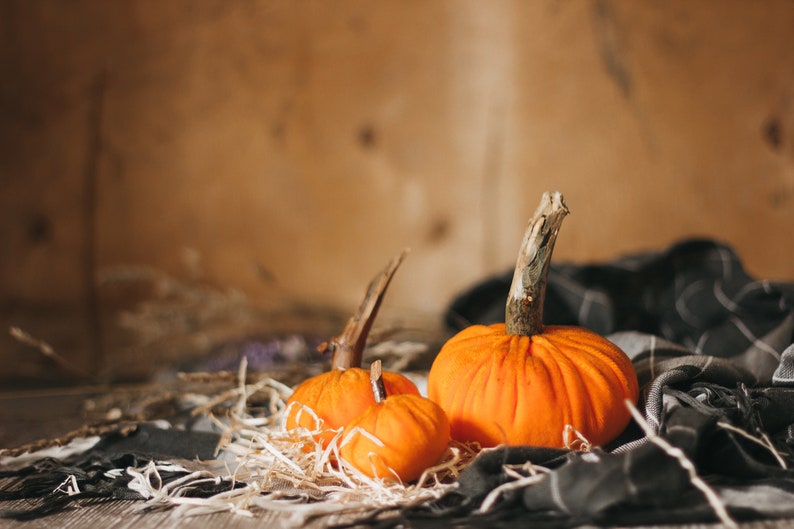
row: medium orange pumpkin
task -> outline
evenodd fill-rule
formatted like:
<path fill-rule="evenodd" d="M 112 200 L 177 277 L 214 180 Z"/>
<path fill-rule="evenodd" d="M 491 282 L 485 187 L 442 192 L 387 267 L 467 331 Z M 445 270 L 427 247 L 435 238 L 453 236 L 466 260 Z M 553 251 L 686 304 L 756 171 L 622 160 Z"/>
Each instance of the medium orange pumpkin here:
<path fill-rule="evenodd" d="M 433 401 L 415 394 L 387 395 L 382 381 L 380 361 L 375 361 L 371 369 L 372 394 L 375 402 L 343 429 L 340 453 L 341 458 L 369 477 L 393 481 L 398 479 L 403 482 L 414 481 L 428 468 L 439 462 L 447 448 L 450 437 L 449 422 L 443 410 Z"/>
<path fill-rule="evenodd" d="M 452 438 L 461 441 L 475 441 L 485 448 L 500 444 L 563 447 L 565 426 L 571 425 L 593 445 L 606 444 L 620 434 L 631 418 L 625 400 L 635 402 L 638 397 L 638 385 L 635 371 L 629 358 L 616 346 L 598 334 L 582 327 L 566 326 L 543 326 L 542 318 L 546 278 L 553 248 L 561 222 L 568 211 L 561 193 L 545 193 L 538 209 L 528 225 L 521 248 L 506 308 L 506 324 L 475 325 L 461 331 L 446 342 L 435 359 L 428 376 L 428 396 L 444 409 L 450 421 Z"/>
<path fill-rule="evenodd" d="M 404 252 L 391 260 L 388 266 L 373 279 L 357 312 L 348 322 L 342 335 L 319 347 L 322 353 L 333 353 L 331 370 L 306 380 L 297 386 L 287 402 L 286 429 L 305 428 L 311 431 L 320 430 L 316 438 L 325 448 L 340 429 L 376 402 L 371 389 L 369 372 L 360 367 L 366 340 L 388 285 L 404 257 Z M 397 373 L 385 372 L 383 378 L 387 393 L 393 395 L 407 393 L 419 395 L 418 388 L 407 378 Z"/>

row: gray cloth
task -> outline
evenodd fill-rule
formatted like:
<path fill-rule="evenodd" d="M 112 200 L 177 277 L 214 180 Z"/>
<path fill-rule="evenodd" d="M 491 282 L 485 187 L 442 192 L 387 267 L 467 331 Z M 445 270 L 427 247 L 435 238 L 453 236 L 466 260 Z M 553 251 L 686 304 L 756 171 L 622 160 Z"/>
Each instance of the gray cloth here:
<path fill-rule="evenodd" d="M 783 351 L 781 355 L 781 361 L 774 373 L 772 379 L 774 384 L 779 385 L 794 385 L 794 344 L 792 344 Z"/>
<path fill-rule="evenodd" d="M 794 326 L 794 285 L 758 280 L 746 274 L 736 254 L 729 247 L 706 239 L 678 243 L 665 252 L 630 256 L 611 263 L 584 266 L 553 265 L 548 281 L 544 320 L 550 324 L 572 324 L 587 327 L 608 337 L 628 354 L 635 366 L 641 388 L 640 409 L 650 434 L 633 423 L 614 443 L 589 453 L 556 451 L 534 447 L 504 447 L 479 456 L 461 475 L 458 489 L 435 502 L 406 509 L 380 521 L 381 526 L 436 527 L 455 525 L 492 528 L 528 524 L 534 527 L 565 527 L 585 524 L 616 525 L 713 522 L 725 515 L 742 521 L 794 516 Z M 472 323 L 492 323 L 501 320 L 512 271 L 473 286 L 452 302 L 446 320 L 453 330 Z M 490 511 L 478 512 L 482 500 L 497 487 L 514 479 L 499 462 L 518 464 L 528 461 L 551 470 L 541 481 L 504 493 Z M 673 447 L 680 459 L 659 446 Z M 701 486 L 715 494 L 710 501 Z M 718 512 L 713 499 L 727 511 Z"/>

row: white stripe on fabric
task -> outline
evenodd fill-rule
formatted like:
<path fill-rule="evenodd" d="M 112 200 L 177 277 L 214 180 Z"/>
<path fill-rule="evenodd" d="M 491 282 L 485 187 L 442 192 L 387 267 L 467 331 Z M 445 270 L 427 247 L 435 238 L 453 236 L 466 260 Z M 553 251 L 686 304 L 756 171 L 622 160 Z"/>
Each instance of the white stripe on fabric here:
<path fill-rule="evenodd" d="M 736 313 L 740 310 L 740 305 L 739 305 L 728 297 L 725 293 L 722 287 L 723 285 L 722 281 L 718 281 L 720 280 L 714 282 L 713 288 L 713 292 L 715 297 L 720 303 L 722 305 L 732 313 Z"/>
<path fill-rule="evenodd" d="M 570 513 L 570 511 L 568 507 L 563 500 L 559 488 L 559 474 L 553 471 L 550 475 L 550 485 L 552 498 L 554 502 L 563 512 Z"/>
<path fill-rule="evenodd" d="M 741 333 L 749 340 L 754 347 L 771 355 L 778 360 L 780 360 L 780 355 L 773 347 L 759 339 L 753 334 L 743 321 L 735 317 L 729 319 Z"/>
<path fill-rule="evenodd" d="M 705 282 L 703 279 L 698 281 L 694 282 L 682 290 L 681 294 L 676 297 L 675 304 L 676 310 L 681 317 L 683 321 L 694 327 L 698 327 L 702 326 L 702 319 L 688 308 L 686 298 L 692 297 L 696 291 L 702 290 Z"/>

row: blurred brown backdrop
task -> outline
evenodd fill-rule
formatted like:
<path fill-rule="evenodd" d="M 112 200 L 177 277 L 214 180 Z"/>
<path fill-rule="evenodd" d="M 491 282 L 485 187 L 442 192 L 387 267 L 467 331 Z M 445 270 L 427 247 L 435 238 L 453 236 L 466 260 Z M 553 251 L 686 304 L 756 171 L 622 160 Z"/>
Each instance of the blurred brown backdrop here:
<path fill-rule="evenodd" d="M 106 370 L 121 359 L 140 363 L 146 328 L 154 341 L 172 332 L 211 331 L 168 351 L 177 356 L 230 336 L 284 325 L 261 309 L 326 307 L 351 312 L 372 275 L 404 246 L 412 250 L 394 282 L 384 309 L 431 320 L 456 292 L 486 275 L 512 266 L 525 223 L 544 190 L 563 190 L 572 211 L 556 247 L 557 260 L 606 260 L 628 252 L 662 248 L 687 235 L 715 237 L 736 247 L 753 275 L 794 280 L 794 4 L 790 1 L 667 2 L 588 0 L 321 1 L 135 0 L 0 0 L 0 176 L 4 185 L 0 200 L 0 325 L 0 377 L 35 377 L 50 369 L 34 351 L 5 335 L 11 325 L 49 343 L 79 369 Z M 171 299 L 168 310 L 142 317 L 140 301 Z M 138 342 L 120 332 L 133 319 Z M 145 290 L 129 285 L 154 277 Z M 180 303 L 189 303 L 192 312 L 179 314 Z"/>

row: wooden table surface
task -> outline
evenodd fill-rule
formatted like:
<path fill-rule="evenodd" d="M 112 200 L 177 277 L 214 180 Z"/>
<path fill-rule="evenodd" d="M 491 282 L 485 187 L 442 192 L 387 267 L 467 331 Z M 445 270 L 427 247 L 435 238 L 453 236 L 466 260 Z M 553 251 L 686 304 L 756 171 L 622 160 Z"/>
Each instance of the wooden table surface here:
<path fill-rule="evenodd" d="M 254 512 L 250 516 L 237 513 L 219 513 L 195 516 L 178 516 L 175 511 L 141 512 L 142 502 L 112 501 L 87 501 L 60 513 L 36 520 L 24 521 L 0 520 L 0 529 L 50 529 L 54 527 L 71 528 L 83 527 L 125 529 L 142 529 L 177 526 L 186 529 L 204 529 L 293 528 L 297 525 L 285 515 L 274 512 Z M 109 388 L 93 387 L 6 393 L 0 392 L 0 448 L 12 448 L 44 437 L 48 438 L 60 436 L 85 424 L 85 403 L 104 394 Z M 794 520 L 775 520 L 740 524 L 741 529 L 780 529 L 794 526 Z M 342 522 L 343 518 L 332 516 L 309 521 L 298 526 L 308 529 L 318 529 Z M 693 524 L 687 525 L 653 526 L 658 528 L 681 529 L 715 529 L 722 526 L 718 524 Z M 25 501 L 0 502 L 0 510 L 26 506 Z M 147 391 L 143 385 L 138 391 Z"/>
<path fill-rule="evenodd" d="M 18 521 L 0 520 L 0 526 L 4 529 L 51 529 L 57 527 L 65 529 L 74 529 L 82 527 L 124 529 L 143 529 L 169 527 L 178 527 L 182 529 L 292 529 L 298 527 L 305 529 L 320 529 L 340 523 L 344 520 L 335 516 L 316 519 L 297 526 L 280 513 L 272 512 L 257 512 L 249 516 L 232 513 L 220 513 L 186 517 L 178 516 L 174 511 L 138 513 L 139 502 L 119 501 L 109 501 L 95 504 L 88 503 L 45 518 L 28 521 Z M 794 520 L 770 520 L 738 524 L 740 529 L 781 529 L 794 527 Z M 720 524 L 688 524 L 686 525 L 666 525 L 644 526 L 645 529 L 720 529 L 725 527 Z M 0 502 L 0 508 L 13 507 L 13 502 Z M 466 529 L 464 525 L 450 525 L 450 529 Z"/>
<path fill-rule="evenodd" d="M 109 501 L 98 503 L 85 503 L 80 507 L 72 508 L 63 512 L 40 519 L 25 521 L 0 520 L 0 526 L 4 529 L 51 529 L 55 528 L 72 529 L 87 527 L 95 529 L 107 528 L 120 529 L 141 529 L 175 527 L 183 529 L 289 529 L 296 527 L 280 514 L 273 512 L 259 512 L 250 516 L 231 513 L 220 513 L 187 517 L 179 516 L 173 511 L 137 513 L 141 505 L 139 502 L 121 501 Z M 326 518 L 314 520 L 299 526 L 306 529 L 318 529 L 328 526 L 333 519 Z M 0 502 L 0 507 L 13 506 L 12 503 Z"/>

